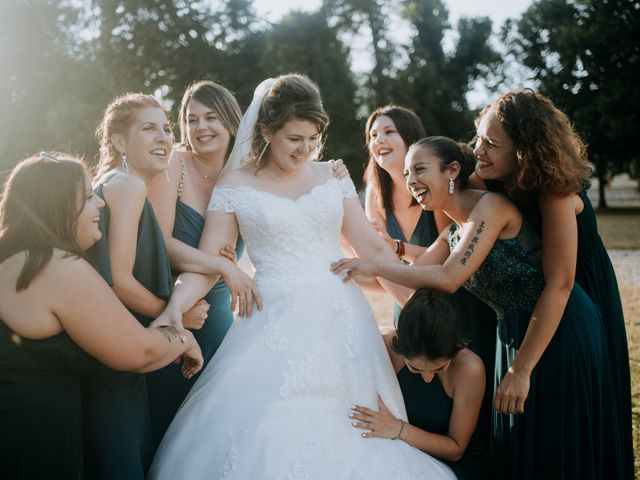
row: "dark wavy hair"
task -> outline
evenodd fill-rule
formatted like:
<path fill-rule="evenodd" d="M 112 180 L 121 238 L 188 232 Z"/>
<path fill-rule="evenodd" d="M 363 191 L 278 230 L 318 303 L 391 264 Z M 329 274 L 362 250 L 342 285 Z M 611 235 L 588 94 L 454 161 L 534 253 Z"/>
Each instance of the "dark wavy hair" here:
<path fill-rule="evenodd" d="M 392 348 L 394 352 L 406 358 L 424 357 L 430 360 L 445 358 L 449 359 L 455 357 L 458 351 L 466 347 L 466 343 L 460 340 L 460 322 L 445 295 L 435 293 L 429 290 L 417 290 L 402 309 L 398 318 L 396 334 L 392 341 Z"/>
<path fill-rule="evenodd" d="M 0 261 L 20 251 L 26 251 L 26 261 L 17 279 L 16 291 L 26 289 L 35 276 L 44 269 L 52 257 L 54 247 L 76 256 L 87 258 L 76 241 L 78 215 L 83 210 L 86 199 L 85 191 L 92 186 L 86 184 L 87 173 L 84 164 L 78 159 L 66 154 L 55 152 L 48 152 L 22 160 L 13 170 L 6 181 L 0 202 Z"/>
<path fill-rule="evenodd" d="M 259 166 L 268 146 L 262 135 L 261 126 L 265 127 L 271 132 L 275 132 L 283 127 L 287 121 L 294 119 L 307 120 L 317 125 L 320 134 L 323 135 L 329 124 L 329 117 L 324 108 L 318 87 L 313 81 L 303 74 L 289 73 L 278 77 L 262 101 L 253 135 L 251 151 L 249 155 L 249 164 Z"/>
<path fill-rule="evenodd" d="M 420 149 L 425 149 L 429 151 L 438 158 L 441 171 L 450 166 L 453 162 L 457 162 L 460 166 L 460 171 L 457 180 L 461 188 L 466 188 L 469 183 L 469 177 L 474 172 L 477 160 L 472 149 L 468 144 L 456 141 L 450 138 L 442 136 L 433 136 L 422 139 L 410 146 L 409 151 L 414 152 Z"/>
<path fill-rule="evenodd" d="M 392 196 L 393 183 L 390 175 L 383 168 L 379 166 L 369 150 L 370 132 L 373 124 L 378 117 L 383 116 L 389 117 L 393 122 L 398 132 L 404 141 L 406 148 L 426 136 L 425 128 L 422 122 L 415 112 L 407 108 L 396 105 L 388 105 L 377 109 L 368 117 L 365 128 L 365 146 L 369 154 L 369 158 L 364 175 L 364 181 L 372 187 L 379 206 L 388 211 L 394 211 Z M 417 205 L 415 198 L 412 198 L 411 205 Z"/>
<path fill-rule="evenodd" d="M 517 197 L 533 192 L 538 194 L 551 193 L 566 195 L 577 193 L 583 189 L 592 173 L 587 160 L 586 146 L 574 129 L 569 117 L 556 107 L 550 99 L 530 89 L 505 93 L 481 113 L 481 115 L 492 109 L 514 145 L 516 166 L 511 180 L 505 186 L 508 194 Z"/>

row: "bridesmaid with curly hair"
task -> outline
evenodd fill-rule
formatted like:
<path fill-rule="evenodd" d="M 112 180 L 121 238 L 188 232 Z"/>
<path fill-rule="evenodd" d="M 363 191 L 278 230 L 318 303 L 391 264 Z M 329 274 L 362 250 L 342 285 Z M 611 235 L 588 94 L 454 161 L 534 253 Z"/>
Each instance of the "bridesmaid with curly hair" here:
<path fill-rule="evenodd" d="M 538 304 L 551 303 L 564 304 L 575 280 L 598 307 L 602 315 L 618 405 L 620 427 L 624 437 L 624 458 L 625 478 L 634 478 L 629 357 L 621 299 L 613 267 L 598 232 L 595 213 L 586 192 L 591 172 L 587 162 L 586 146 L 573 128 L 570 119 L 543 95 L 530 90 L 506 93 L 484 109 L 477 121 L 477 138 L 474 152 L 478 159 L 476 173 L 489 189 L 507 194 L 536 228 L 542 239 L 542 262 L 545 279 L 545 287 Z M 550 324 L 560 319 L 549 319 Z"/>

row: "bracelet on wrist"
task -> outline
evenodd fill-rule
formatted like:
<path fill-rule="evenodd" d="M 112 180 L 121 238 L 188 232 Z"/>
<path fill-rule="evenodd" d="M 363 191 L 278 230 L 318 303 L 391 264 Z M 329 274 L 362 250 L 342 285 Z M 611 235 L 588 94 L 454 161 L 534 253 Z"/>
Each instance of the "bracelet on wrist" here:
<path fill-rule="evenodd" d="M 399 239 L 394 239 L 394 242 L 396 246 L 396 248 L 395 252 L 398 257 L 401 258 L 405 255 L 405 242 Z"/>
<path fill-rule="evenodd" d="M 396 436 L 391 438 L 391 440 L 395 440 L 399 439 L 403 432 L 405 423 L 402 419 L 400 419 L 401 425 L 400 429 L 397 435 Z"/>

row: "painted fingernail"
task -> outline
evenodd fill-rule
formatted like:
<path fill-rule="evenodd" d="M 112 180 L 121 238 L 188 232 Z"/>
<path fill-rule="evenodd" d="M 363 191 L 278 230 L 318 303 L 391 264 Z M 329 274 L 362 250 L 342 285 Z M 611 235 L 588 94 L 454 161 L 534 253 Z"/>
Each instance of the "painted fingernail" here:
<path fill-rule="evenodd" d="M 364 438 L 366 438 L 366 434 L 364 433 L 363 433 L 360 435 Z"/>
<path fill-rule="evenodd" d="M 352 426 L 356 426 L 359 424 L 356 422 L 352 422 Z"/>
<path fill-rule="evenodd" d="M 348 413 L 350 414 L 348 415 L 350 418 L 354 418 L 356 416 L 352 413 Z"/>

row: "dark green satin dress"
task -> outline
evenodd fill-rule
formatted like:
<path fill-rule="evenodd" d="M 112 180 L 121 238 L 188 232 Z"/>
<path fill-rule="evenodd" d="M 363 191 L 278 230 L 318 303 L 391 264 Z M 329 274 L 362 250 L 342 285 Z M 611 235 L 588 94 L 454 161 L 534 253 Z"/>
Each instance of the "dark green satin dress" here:
<path fill-rule="evenodd" d="M 492 372 L 494 368 L 495 351 L 496 317 L 492 309 L 478 298 L 461 287 L 458 291 L 447 297 L 457 315 L 461 325 L 461 336 L 469 343 L 468 347 L 482 359 L 486 372 Z M 434 218 L 433 212 L 423 210 L 409 243 L 425 247 L 430 246 L 438 237 L 438 233 Z M 479 436 L 485 447 L 489 450 L 492 402 L 493 398 L 493 382 L 490 375 L 487 375 L 487 381 L 482 409 L 479 417 L 477 431 Z M 407 242 L 405 237 L 393 212 L 386 211 L 386 223 L 387 231 L 391 237 Z M 396 304 L 394 308 L 394 321 L 396 325 L 400 307 Z"/>
<path fill-rule="evenodd" d="M 600 310 L 602 317 L 612 368 L 612 373 L 619 404 L 620 423 L 623 434 L 623 453 L 624 479 L 634 480 L 634 462 L 631 411 L 631 386 L 629 356 L 622 304 L 615 273 L 606 249 L 598 232 L 596 216 L 586 191 L 581 191 L 580 196 L 584 204 L 584 210 L 577 216 L 578 240 L 576 274 L 575 279 Z"/>
<path fill-rule="evenodd" d="M 621 434 L 618 421 L 618 412 L 605 336 L 599 311 L 577 283 L 571 294 L 557 330 L 532 373 L 524 414 L 506 415 L 494 412 L 492 445 L 496 478 L 520 480 L 581 478 L 596 479 L 622 478 Z M 528 327 L 531 314 L 544 287 L 542 272 L 533 266 L 520 240 L 531 236 L 525 221 L 519 236 L 506 240 L 497 240 L 484 262 L 465 284 L 466 288 L 487 303 L 496 311 L 498 320 L 495 370 L 494 379 L 496 386 L 510 368 Z M 452 224 L 449 233 L 450 249 L 458 244 L 458 225 Z"/>
<path fill-rule="evenodd" d="M 631 386 L 628 345 L 622 304 L 615 273 L 609 257 L 598 231 L 596 215 L 587 194 L 588 186 L 578 194 L 584 205 L 583 211 L 576 216 L 578 238 L 575 280 L 592 300 L 601 313 L 612 369 L 613 382 L 617 398 L 620 428 L 623 436 L 623 458 L 622 463 L 624 471 L 621 478 L 630 480 L 634 479 L 634 463 L 631 409 Z M 535 228 L 538 234 L 542 236 L 542 220 L 539 208 L 539 196 L 533 194 L 521 200 L 519 205 L 524 215 Z M 489 190 L 503 193 L 505 188 L 502 182 L 489 180 L 485 182 Z"/>
<path fill-rule="evenodd" d="M 154 442 L 156 449 L 165 432 L 190 389 L 213 356 L 224 338 L 233 321 L 233 313 L 230 306 L 230 293 L 224 281 L 219 281 L 207 294 L 204 298 L 210 305 L 206 321 L 201 329 L 192 331 L 200 346 L 204 357 L 204 365 L 202 370 L 190 379 L 185 379 L 180 373 L 180 365 L 171 364 L 164 368 L 146 375 L 149 394 L 151 400 L 150 407 Z M 175 238 L 193 247 L 197 248 L 204 226 L 204 218 L 194 209 L 178 199 L 176 203 L 176 210 L 173 234 Z M 235 245 L 238 258 L 242 253 L 244 245 L 240 237 Z"/>
<path fill-rule="evenodd" d="M 84 352 L 63 332 L 48 338 L 32 340 L 17 336 L 0 319 L 0 478 L 15 480 L 47 479 L 74 480 L 85 478 L 83 471 L 81 378 L 99 366 L 98 362 Z"/>
<path fill-rule="evenodd" d="M 144 375 L 132 372 L 122 372 L 103 367 L 98 373 L 87 378 L 83 385 L 83 405 L 85 440 L 85 475 L 92 479 L 143 480 L 154 454 L 149 411 L 149 399 Z M 133 275 L 142 285 L 159 298 L 168 299 L 171 286 L 171 272 L 162 234 L 151 205 L 146 199 L 139 223 Z M 108 245 L 109 207 L 105 205 L 100 216 L 100 228 L 103 236 L 89 251 L 97 269 L 109 284 L 113 284 L 110 265 L 110 258 Z M 97 194 L 103 199 L 102 185 L 118 172 L 114 172 L 104 176 L 94 188 Z M 132 311 L 142 325 L 148 326 L 152 319 Z"/>
<path fill-rule="evenodd" d="M 437 376 L 429 383 L 425 382 L 420 375 L 411 372 L 404 366 L 397 374 L 398 379 L 405 402 L 409 423 L 423 430 L 440 435 L 447 435 L 449 428 L 449 423 L 453 406 L 453 399 L 448 396 Z M 479 438 L 477 428 L 470 440 L 463 456 L 456 462 L 443 461 L 453 470 L 459 480 L 488 480 L 492 479 L 491 470 L 491 463 L 489 451 Z"/>

